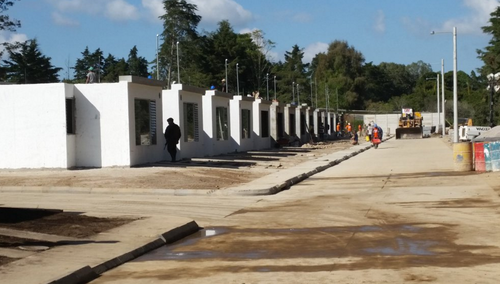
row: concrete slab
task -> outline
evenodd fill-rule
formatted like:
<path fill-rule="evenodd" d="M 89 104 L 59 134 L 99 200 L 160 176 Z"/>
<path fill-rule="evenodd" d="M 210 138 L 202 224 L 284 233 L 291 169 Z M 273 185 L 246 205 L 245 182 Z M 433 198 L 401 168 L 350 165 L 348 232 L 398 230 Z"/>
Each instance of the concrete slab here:
<path fill-rule="evenodd" d="M 199 229 L 198 225 L 194 222 L 185 218 L 171 216 L 167 218 L 165 216 L 160 218 L 156 217 L 143 218 L 128 224 L 94 236 L 87 241 L 55 247 L 46 251 L 34 254 L 0 267 L 3 283 L 17 283 L 21 284 L 28 283 L 78 283 L 73 281 L 84 279 L 89 279 L 95 276 L 165 244 L 164 239 L 166 235 L 171 241 L 181 239 Z"/>

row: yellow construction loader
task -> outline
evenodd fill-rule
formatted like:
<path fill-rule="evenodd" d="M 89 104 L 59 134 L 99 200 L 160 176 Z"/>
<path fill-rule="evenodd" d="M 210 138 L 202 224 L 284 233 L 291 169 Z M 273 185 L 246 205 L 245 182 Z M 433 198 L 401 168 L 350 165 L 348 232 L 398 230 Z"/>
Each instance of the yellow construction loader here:
<path fill-rule="evenodd" d="M 396 131 L 396 139 L 419 139 L 423 137 L 423 129 L 422 124 L 423 118 L 420 112 L 413 112 L 413 109 L 403 109 L 399 121 L 399 125 Z"/>

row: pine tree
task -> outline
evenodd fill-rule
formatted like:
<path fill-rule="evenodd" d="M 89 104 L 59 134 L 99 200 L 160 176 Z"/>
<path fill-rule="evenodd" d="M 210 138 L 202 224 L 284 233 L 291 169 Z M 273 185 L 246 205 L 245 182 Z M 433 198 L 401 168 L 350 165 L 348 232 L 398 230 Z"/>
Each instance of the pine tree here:
<path fill-rule="evenodd" d="M 14 1 L 8 0 L 0 0 L 0 30 L 7 30 L 12 32 L 16 31 L 17 28 L 21 27 L 21 24 L 19 20 L 12 19 L 7 15 L 1 15 L 6 11 L 7 11 L 9 7 L 13 6 L 15 0 Z"/>
<path fill-rule="evenodd" d="M 166 75 L 167 86 L 169 86 L 173 80 L 179 76 L 177 70 L 189 72 L 196 69 L 196 59 L 199 54 L 199 49 L 197 49 L 197 44 L 198 34 L 196 29 L 202 17 L 196 14 L 197 6 L 193 4 L 189 4 L 184 0 L 164 0 L 163 3 L 166 14 L 159 17 L 163 22 L 164 31 L 161 36 L 163 40 L 159 53 L 160 59 L 160 72 Z M 178 67 L 177 63 L 177 55 L 179 55 L 179 62 L 183 62 Z"/>
<path fill-rule="evenodd" d="M 36 38 L 23 43 L 9 44 L 5 45 L 9 57 L 7 60 L 3 60 L 4 66 L 6 81 L 19 84 L 49 83 L 54 82 L 59 82 L 57 73 L 63 68 L 55 67 L 51 64 L 51 58 L 43 55 L 39 49 Z"/>
<path fill-rule="evenodd" d="M 127 74 L 135 76 L 148 77 L 148 64 L 147 60 L 143 57 L 138 56 L 138 50 L 136 46 L 134 46 L 130 51 L 127 62 L 128 67 L 128 71 Z"/>

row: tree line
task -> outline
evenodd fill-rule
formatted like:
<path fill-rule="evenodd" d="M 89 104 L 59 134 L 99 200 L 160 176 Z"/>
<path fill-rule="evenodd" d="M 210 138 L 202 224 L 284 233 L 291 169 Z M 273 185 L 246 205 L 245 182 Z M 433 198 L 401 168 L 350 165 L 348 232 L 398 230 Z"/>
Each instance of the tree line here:
<path fill-rule="evenodd" d="M 201 17 L 197 13 L 197 6 L 182 0 L 163 0 L 165 14 L 159 17 L 164 22 L 160 48 L 150 61 L 140 55 L 136 46 L 131 48 L 128 58 L 118 58 L 109 53 L 105 56 L 101 49 L 91 51 L 86 47 L 73 67 L 73 79 L 64 81 L 74 83 L 84 82 L 88 68 L 93 67 L 98 73 L 100 82 L 116 82 L 119 75 L 151 76 L 165 81 L 168 86 L 180 77 L 181 83 L 206 88 L 221 88 L 222 80 L 227 77 L 227 91 L 244 95 L 260 92 L 260 97 L 274 99 L 284 103 L 305 103 L 314 107 L 348 110 L 370 110 L 376 112 L 390 112 L 399 111 L 403 108 L 412 108 L 417 111 L 436 112 L 436 77 L 439 72 L 434 72 L 429 64 L 419 61 L 408 65 L 385 62 L 378 64 L 366 61 L 362 53 L 346 41 L 334 40 L 329 44 L 326 52 L 316 54 L 311 63 L 304 63 L 304 49 L 295 44 L 284 55 L 284 60 L 276 62 L 270 55 L 275 43 L 260 30 L 242 34 L 235 32 L 229 21 L 222 20 L 214 32 L 197 32 Z M 462 71 L 458 71 L 458 112 L 460 117 L 473 118 L 475 125 L 497 124 L 500 119 L 499 94 L 486 88 L 498 82 L 486 79 L 488 74 L 500 72 L 500 6 L 491 15 L 489 24 L 482 29 L 484 33 L 491 35 L 489 45 L 482 50 L 477 50 L 478 57 L 485 63 L 481 68 L 468 74 Z M 51 59 L 40 52 L 36 38 L 22 43 L 4 44 L 7 57 L 0 66 L 0 76 L 3 81 L 20 84 L 58 82 L 58 72 L 62 69 L 51 65 Z M 0 30 L 15 31 L 21 23 L 3 14 L 16 1 L 0 0 Z M 453 121 L 453 72 L 449 71 L 444 76 L 447 121 Z M 493 106 L 493 121 L 489 121 L 491 101 Z"/>

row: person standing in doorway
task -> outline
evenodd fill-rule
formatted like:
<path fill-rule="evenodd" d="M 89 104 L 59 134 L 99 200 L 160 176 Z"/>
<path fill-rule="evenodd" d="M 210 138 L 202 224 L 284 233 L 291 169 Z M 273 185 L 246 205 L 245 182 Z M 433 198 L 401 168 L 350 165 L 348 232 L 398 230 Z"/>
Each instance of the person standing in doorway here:
<path fill-rule="evenodd" d="M 96 83 L 96 75 L 94 71 L 93 72 L 93 67 L 90 67 L 88 70 L 88 72 L 86 76 L 87 78 L 86 77 L 86 82 L 87 84 L 92 83 Z"/>
<path fill-rule="evenodd" d="M 164 136 L 166 140 L 166 144 L 167 150 L 171 157 L 171 162 L 176 162 L 176 154 L 177 150 L 176 145 L 178 144 L 179 140 L 181 137 L 181 132 L 180 127 L 176 124 L 174 122 L 173 118 L 168 118 L 167 120 L 168 124 L 167 128 L 165 130 Z"/>

